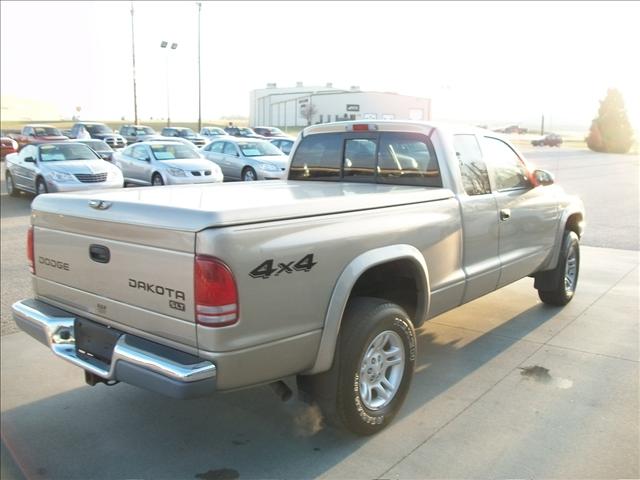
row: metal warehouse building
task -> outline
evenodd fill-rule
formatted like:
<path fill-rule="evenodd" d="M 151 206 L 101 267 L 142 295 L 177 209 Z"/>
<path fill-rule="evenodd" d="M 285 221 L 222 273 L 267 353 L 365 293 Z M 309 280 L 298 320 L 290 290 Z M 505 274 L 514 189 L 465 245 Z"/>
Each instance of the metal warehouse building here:
<path fill-rule="evenodd" d="M 359 87 L 353 86 L 348 90 L 334 88 L 330 82 L 323 87 L 312 86 L 306 88 L 300 81 L 295 87 L 279 88 L 273 83 L 267 84 L 267 88 L 250 91 L 250 126 L 302 127 L 313 124 L 347 120 L 370 119 L 431 120 L 431 99 L 409 96 L 386 92 L 371 92 L 361 91 Z"/>

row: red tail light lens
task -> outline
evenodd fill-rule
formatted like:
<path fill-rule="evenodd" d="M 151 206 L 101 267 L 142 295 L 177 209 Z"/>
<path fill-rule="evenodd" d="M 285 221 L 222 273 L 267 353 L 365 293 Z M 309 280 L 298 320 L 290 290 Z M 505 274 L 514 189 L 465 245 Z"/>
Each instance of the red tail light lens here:
<path fill-rule="evenodd" d="M 221 261 L 213 257 L 199 255 L 195 257 L 194 272 L 196 323 L 208 327 L 221 327 L 236 324 L 239 317 L 239 309 L 237 287 L 233 274 L 228 266 Z"/>
<path fill-rule="evenodd" d="M 28 230 L 27 239 L 27 256 L 29 269 L 31 274 L 35 274 L 34 248 L 34 231 L 31 225 Z"/>
<path fill-rule="evenodd" d="M 352 126 L 352 130 L 355 131 L 368 131 L 369 129 L 369 125 L 365 124 L 355 124 Z"/>

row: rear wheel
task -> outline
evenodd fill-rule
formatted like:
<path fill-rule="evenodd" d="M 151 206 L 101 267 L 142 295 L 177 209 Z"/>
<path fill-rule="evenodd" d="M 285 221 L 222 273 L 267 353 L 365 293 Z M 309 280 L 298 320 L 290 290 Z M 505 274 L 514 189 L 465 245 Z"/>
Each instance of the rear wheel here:
<path fill-rule="evenodd" d="M 8 170 L 6 173 L 6 186 L 8 194 L 15 197 L 19 196 L 20 192 L 15 186 L 15 184 L 11 174 Z"/>
<path fill-rule="evenodd" d="M 154 173 L 152 177 L 152 186 L 159 186 L 164 185 L 164 181 L 162 177 L 159 173 Z"/>
<path fill-rule="evenodd" d="M 247 167 L 243 170 L 242 175 L 242 180 L 245 181 L 255 181 L 258 179 L 255 170 L 251 167 Z"/>
<path fill-rule="evenodd" d="M 536 285 L 539 297 L 544 303 L 557 306 L 564 306 L 573 298 L 577 286 L 580 260 L 579 239 L 576 233 L 572 231 L 566 231 L 564 235 L 562 249 L 558 263 L 555 269 L 547 272 L 542 272 L 536 276 Z"/>
<path fill-rule="evenodd" d="M 304 399 L 317 401 L 327 420 L 360 435 L 371 435 L 383 429 L 391 422 L 403 403 L 412 379 L 416 353 L 416 342 L 414 328 L 405 311 L 399 306 L 381 299 L 363 297 L 351 300 L 345 312 L 332 368 L 327 372 L 312 376 L 298 376 L 298 387 Z"/>
<path fill-rule="evenodd" d="M 36 182 L 36 195 L 44 194 L 48 193 L 48 189 L 45 182 L 43 178 L 38 178 Z"/>

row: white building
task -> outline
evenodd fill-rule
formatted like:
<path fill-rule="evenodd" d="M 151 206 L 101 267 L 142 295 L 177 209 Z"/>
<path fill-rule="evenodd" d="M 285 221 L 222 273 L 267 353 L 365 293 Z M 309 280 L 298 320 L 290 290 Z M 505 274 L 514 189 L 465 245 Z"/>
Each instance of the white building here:
<path fill-rule="evenodd" d="M 353 85 L 349 90 L 334 88 L 330 82 L 323 87 L 312 86 L 307 88 L 300 81 L 295 87 L 279 88 L 274 84 L 267 84 L 267 88 L 250 91 L 250 114 L 249 121 L 252 126 L 302 127 L 313 124 L 347 120 L 372 119 L 422 120 L 431 120 L 431 99 L 415 97 L 386 92 L 366 92 Z"/>

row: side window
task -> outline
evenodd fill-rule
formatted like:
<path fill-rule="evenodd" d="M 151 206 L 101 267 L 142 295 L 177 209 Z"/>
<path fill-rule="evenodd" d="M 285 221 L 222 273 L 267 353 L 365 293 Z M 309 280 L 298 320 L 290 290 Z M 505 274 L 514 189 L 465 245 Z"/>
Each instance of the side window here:
<path fill-rule="evenodd" d="M 224 146 L 224 144 L 227 142 L 215 142 L 217 143 L 212 143 L 210 146 L 210 151 L 217 153 L 222 153 Z"/>
<path fill-rule="evenodd" d="M 500 191 L 516 189 L 530 188 L 532 185 L 529 179 L 527 170 L 523 163 L 517 155 L 507 144 L 500 140 L 492 137 L 483 137 L 482 141 L 484 157 L 492 168 L 496 189 Z"/>
<path fill-rule="evenodd" d="M 237 156 L 237 151 L 236 147 L 233 143 L 229 142 L 224 142 L 225 144 L 223 148 L 223 153 L 227 155 L 236 156 Z"/>
<path fill-rule="evenodd" d="M 132 153 L 132 157 L 138 160 L 145 161 L 149 159 L 149 156 L 145 146 L 135 146 L 133 149 Z"/>
<path fill-rule="evenodd" d="M 289 179 L 294 180 L 329 180 L 336 181 L 340 180 L 341 175 L 342 153 L 342 142 L 343 136 L 340 132 L 323 134 L 309 135 L 303 139 L 297 149 L 294 157 L 292 160 L 289 175 Z"/>
<path fill-rule="evenodd" d="M 491 189 L 487 167 L 482 158 L 482 154 L 479 144 L 475 135 L 467 134 L 461 134 L 459 135 L 454 135 L 454 146 L 459 164 L 463 186 L 468 195 L 479 195 L 491 193 Z"/>
<path fill-rule="evenodd" d="M 343 177 L 364 177 L 371 180 L 375 177 L 376 157 L 376 143 L 375 139 L 347 139 L 345 143 L 344 164 Z"/>
<path fill-rule="evenodd" d="M 25 130 L 24 134 L 27 135 L 32 135 L 34 134 L 33 130 L 34 129 L 30 127 L 26 127 Z"/>
<path fill-rule="evenodd" d="M 380 137 L 378 157 L 377 178 L 377 183 L 425 186 L 442 187 L 442 181 L 438 163 L 431 143 L 427 137 L 421 134 L 403 133 L 381 133 Z"/>
<path fill-rule="evenodd" d="M 27 145 L 21 149 L 20 152 L 20 158 L 23 162 L 25 158 L 30 157 L 36 159 L 37 155 L 37 152 L 35 147 L 31 145 Z"/>

